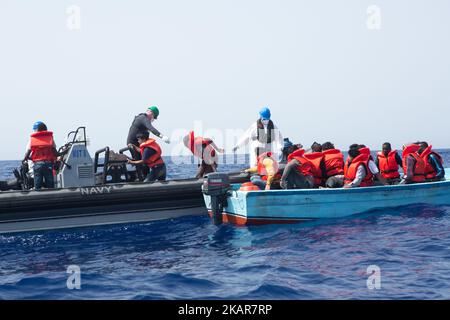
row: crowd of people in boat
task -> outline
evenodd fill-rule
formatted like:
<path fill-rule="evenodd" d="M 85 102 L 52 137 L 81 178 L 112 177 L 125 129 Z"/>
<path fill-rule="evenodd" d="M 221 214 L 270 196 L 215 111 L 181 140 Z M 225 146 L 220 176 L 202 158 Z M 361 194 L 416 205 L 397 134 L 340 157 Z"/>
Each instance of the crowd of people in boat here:
<path fill-rule="evenodd" d="M 445 179 L 445 173 L 442 157 L 426 142 L 417 142 L 403 146 L 401 158 L 396 150 L 392 150 L 391 143 L 384 143 L 380 152 L 374 158 L 366 145 L 352 144 L 349 148 L 346 161 L 343 154 L 332 142 L 314 143 L 309 151 L 304 150 L 302 144 L 293 144 L 288 139 L 284 139 L 280 131 L 271 119 L 270 108 L 263 108 L 259 113 L 259 117 L 238 141 L 232 151 L 235 152 L 246 144 L 250 144 L 250 158 L 251 168 L 244 171 L 251 174 L 251 182 L 261 190 L 281 189 L 338 188 L 349 188 L 437 181 Z M 132 156 L 128 163 L 135 166 L 144 182 L 166 181 L 167 169 L 162 156 L 162 150 L 156 139 L 150 137 L 150 133 L 169 144 L 171 140 L 155 128 L 152 123 L 159 117 L 159 110 L 155 105 L 133 119 L 128 135 L 127 144 Z M 30 163 L 36 191 L 43 187 L 54 188 L 54 167 L 59 157 L 52 133 L 43 122 L 35 122 L 23 163 Z M 225 153 L 224 149 L 218 147 L 212 139 L 198 136 L 192 131 L 183 138 L 183 143 L 199 161 L 196 177 L 200 178 L 209 173 L 217 171 L 219 160 L 218 153 Z M 403 168 L 403 175 L 400 174 L 399 168 Z"/>

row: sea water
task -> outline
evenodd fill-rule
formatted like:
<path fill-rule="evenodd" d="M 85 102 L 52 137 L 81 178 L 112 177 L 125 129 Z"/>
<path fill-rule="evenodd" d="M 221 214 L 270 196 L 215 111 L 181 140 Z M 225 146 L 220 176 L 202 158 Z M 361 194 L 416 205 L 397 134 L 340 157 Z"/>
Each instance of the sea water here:
<path fill-rule="evenodd" d="M 208 217 L 197 216 L 147 223 L 0 235 L 0 299 L 450 299 L 450 206 L 410 206 L 340 219 L 292 225 L 275 225 L 240 227 L 231 225 L 213 226 Z M 195 165 L 176 166 L 169 164 L 170 178 L 192 177 L 196 169 Z M 11 171 L 19 162 L 0 162 L 0 180 L 10 177 Z M 236 170 L 246 165 L 222 165 L 220 171 Z M 450 167 L 450 151 L 442 151 L 446 165 Z"/>

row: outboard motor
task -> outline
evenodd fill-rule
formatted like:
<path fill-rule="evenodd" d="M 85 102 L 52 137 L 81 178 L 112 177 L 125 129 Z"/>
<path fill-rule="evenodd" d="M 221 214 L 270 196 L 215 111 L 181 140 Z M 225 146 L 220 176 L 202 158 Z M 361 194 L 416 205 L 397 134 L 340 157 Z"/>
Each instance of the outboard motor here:
<path fill-rule="evenodd" d="M 211 197 L 211 207 L 214 225 L 218 225 L 222 224 L 223 220 L 222 218 L 223 208 L 227 206 L 227 198 L 230 188 L 229 175 L 222 173 L 211 173 L 206 176 L 202 189 L 204 194 Z"/>

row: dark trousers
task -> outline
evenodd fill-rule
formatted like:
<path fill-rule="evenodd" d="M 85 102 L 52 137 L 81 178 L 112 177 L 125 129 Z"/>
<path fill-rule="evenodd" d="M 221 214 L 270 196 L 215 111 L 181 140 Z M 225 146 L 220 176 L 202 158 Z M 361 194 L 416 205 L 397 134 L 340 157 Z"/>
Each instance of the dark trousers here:
<path fill-rule="evenodd" d="M 54 188 L 53 165 L 53 163 L 49 162 L 35 162 L 34 165 L 33 169 L 34 175 L 34 184 L 35 190 L 40 190 L 44 186 L 47 188 Z"/>
<path fill-rule="evenodd" d="M 326 181 L 325 186 L 328 188 L 342 188 L 344 185 L 344 177 L 341 175 L 337 175 L 339 176 L 335 176 L 329 177 Z"/>
<path fill-rule="evenodd" d="M 145 176 L 146 177 L 149 173 L 149 168 L 145 165 L 137 165 L 136 167 L 136 171 L 139 181 L 143 181 Z M 131 148 L 129 150 L 133 159 L 137 161 L 142 159 L 141 153 Z M 132 142 L 127 142 L 135 145 L 139 145 L 140 144 L 136 141 L 130 141 Z"/>
<path fill-rule="evenodd" d="M 157 165 L 151 168 L 146 167 L 149 169 L 149 172 L 146 177 L 144 181 L 145 182 L 165 181 L 166 179 L 166 165 L 164 164 L 160 164 L 162 165 Z"/>
<path fill-rule="evenodd" d="M 218 165 L 215 163 L 211 164 L 211 165 L 206 163 L 205 161 L 202 161 L 202 163 L 198 165 L 198 170 L 196 176 L 197 179 L 203 178 L 206 175 L 210 173 L 216 172 L 217 170 Z"/>
<path fill-rule="evenodd" d="M 287 184 L 287 189 L 309 189 L 314 187 L 314 181 L 313 177 L 309 176 L 306 176 L 302 174 L 296 170 L 292 170 L 288 176 L 286 180 Z"/>

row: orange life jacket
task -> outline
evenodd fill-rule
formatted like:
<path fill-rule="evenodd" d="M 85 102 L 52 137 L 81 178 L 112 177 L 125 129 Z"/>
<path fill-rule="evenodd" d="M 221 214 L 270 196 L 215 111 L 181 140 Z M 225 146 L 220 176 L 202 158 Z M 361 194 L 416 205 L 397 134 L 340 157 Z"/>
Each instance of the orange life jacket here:
<path fill-rule="evenodd" d="M 192 130 L 189 134 L 189 148 L 192 153 L 192 154 L 200 159 L 204 160 L 205 155 L 208 155 L 208 152 L 211 158 L 214 158 L 216 155 L 215 149 L 209 146 L 212 144 L 212 140 L 206 139 L 200 136 L 196 137 L 195 138 L 194 133 Z"/>
<path fill-rule="evenodd" d="M 288 162 L 289 162 L 295 159 L 296 160 L 301 164 L 299 165 L 298 165 L 296 169 L 302 174 L 306 176 L 313 176 L 312 171 L 312 165 L 310 161 L 304 157 L 306 151 L 302 149 L 298 149 L 292 153 L 288 156 Z"/>
<path fill-rule="evenodd" d="M 326 167 L 327 177 L 331 177 L 337 175 L 343 175 L 344 173 L 344 157 L 341 151 L 336 149 L 332 149 L 324 151 L 323 150 L 325 165 Z"/>
<path fill-rule="evenodd" d="M 49 131 L 39 131 L 41 132 L 36 132 L 31 135 L 30 145 L 31 153 L 31 160 L 34 162 L 55 162 L 56 156 L 54 148 L 54 144 L 53 133 Z"/>
<path fill-rule="evenodd" d="M 378 162 L 381 175 L 386 179 L 396 179 L 400 177 L 399 170 L 398 172 L 399 167 L 397 162 L 396 161 L 397 150 L 393 150 L 388 154 L 387 158 L 383 152 L 378 152 L 377 156 L 378 158 Z"/>
<path fill-rule="evenodd" d="M 360 183 L 360 187 L 367 187 L 373 185 L 373 175 L 369 168 L 368 164 L 371 159 L 370 150 L 367 152 L 361 153 L 350 162 L 350 157 L 346 162 L 344 169 L 344 180 L 345 184 L 349 184 L 354 181 L 356 177 L 357 171 L 360 165 L 363 165 L 366 171 L 366 175 L 362 182 Z"/>
<path fill-rule="evenodd" d="M 273 179 L 277 180 L 281 179 L 281 175 L 279 172 L 279 166 L 278 161 L 276 161 L 271 152 L 266 152 L 258 157 L 258 168 L 257 166 L 258 173 L 262 178 L 265 182 L 268 178 L 268 174 L 265 166 L 263 162 L 266 158 L 270 158 L 273 162 L 274 168 L 275 173 L 276 171 L 275 178 Z"/>
<path fill-rule="evenodd" d="M 443 160 L 441 156 L 437 153 L 432 150 L 432 146 L 431 145 L 425 149 L 420 156 L 424 160 L 425 164 L 425 178 L 428 179 L 433 179 L 436 177 L 437 173 L 436 171 L 429 161 L 429 157 L 431 154 L 435 155 L 438 160 L 439 162 L 440 160 L 441 165 L 443 164 Z"/>
<path fill-rule="evenodd" d="M 413 170 L 413 177 L 411 177 L 411 181 L 414 182 L 424 182 L 425 180 L 425 163 L 421 156 L 416 152 L 420 149 L 419 145 L 412 144 L 414 145 L 407 146 L 403 151 L 402 156 L 402 163 L 403 169 L 405 176 L 407 173 L 407 159 L 409 155 L 415 159 L 415 164 Z"/>
<path fill-rule="evenodd" d="M 146 148 L 150 148 L 154 150 L 156 152 L 150 158 L 144 161 L 146 165 L 150 168 L 151 168 L 157 165 L 164 164 L 164 162 L 162 158 L 162 151 L 160 147 L 155 140 L 150 138 L 145 142 L 140 145 L 140 149 L 142 157 L 143 159 L 145 147 Z"/>
<path fill-rule="evenodd" d="M 322 171 L 322 167 L 321 164 L 324 159 L 324 156 L 322 152 L 316 152 L 312 153 L 306 153 L 304 154 L 304 158 L 305 158 L 311 162 L 312 168 L 312 174 L 314 178 L 314 181 L 315 187 L 319 187 L 319 186 L 323 185 L 325 176 L 324 178 Z"/>

